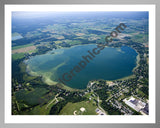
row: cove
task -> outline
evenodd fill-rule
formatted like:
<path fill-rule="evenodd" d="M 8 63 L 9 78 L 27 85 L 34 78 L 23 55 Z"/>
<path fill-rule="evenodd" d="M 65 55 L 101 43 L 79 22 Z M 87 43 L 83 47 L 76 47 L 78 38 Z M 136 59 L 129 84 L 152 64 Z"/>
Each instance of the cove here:
<path fill-rule="evenodd" d="M 102 79 L 109 80 L 114 80 L 122 78 L 133 74 L 132 69 L 137 66 L 136 65 L 136 60 L 137 54 L 135 50 L 131 48 L 126 46 L 122 46 L 121 48 L 116 48 L 106 47 L 91 61 L 87 65 L 87 66 L 74 76 L 70 81 L 66 82 L 65 81 L 66 85 L 72 88 L 80 89 L 84 89 L 86 88 L 89 81 L 92 80 Z M 97 47 L 95 44 L 89 44 L 87 45 L 79 45 L 68 48 L 65 48 L 53 50 L 45 54 L 41 55 L 34 56 L 24 62 L 27 64 L 27 72 L 31 75 L 38 76 L 42 76 L 44 82 L 51 85 L 56 83 L 60 81 L 58 80 L 65 72 L 69 72 L 74 66 L 76 66 L 79 61 L 82 60 L 82 56 L 83 56 L 87 55 L 87 51 Z"/>

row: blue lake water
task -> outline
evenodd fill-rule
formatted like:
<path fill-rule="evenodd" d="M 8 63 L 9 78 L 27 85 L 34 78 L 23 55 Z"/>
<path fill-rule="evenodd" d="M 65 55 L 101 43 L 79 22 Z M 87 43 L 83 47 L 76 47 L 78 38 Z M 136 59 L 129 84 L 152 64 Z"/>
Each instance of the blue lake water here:
<path fill-rule="evenodd" d="M 96 55 L 90 61 L 89 59 L 90 63 L 87 63 L 85 67 L 81 68 L 81 72 L 75 72 L 74 70 L 74 75 L 70 81 L 65 81 L 66 85 L 72 88 L 82 89 L 86 88 L 87 85 L 90 80 L 98 79 L 113 80 L 122 78 L 127 76 L 132 75 L 132 71 L 135 66 L 136 68 L 136 60 L 137 54 L 135 50 L 129 47 L 125 46 L 124 46 L 120 48 L 115 48 L 105 47 L 102 51 L 101 49 L 100 54 Z M 82 45 L 74 46 L 70 48 L 66 48 L 58 49 L 51 51 L 43 55 L 38 55 L 30 58 L 26 63 L 28 66 L 28 72 L 33 75 L 39 75 L 43 76 L 44 80 L 48 82 L 54 81 L 59 82 L 59 78 L 63 79 L 62 77 L 64 73 L 67 73 L 71 75 L 70 72 L 81 60 L 85 60 L 81 57 L 84 56 L 89 55 L 88 50 L 91 51 L 95 48 L 97 47 L 97 45 L 91 44 L 89 45 Z"/>
<path fill-rule="evenodd" d="M 12 41 L 23 38 L 21 35 L 16 35 L 18 36 L 12 36 Z"/>

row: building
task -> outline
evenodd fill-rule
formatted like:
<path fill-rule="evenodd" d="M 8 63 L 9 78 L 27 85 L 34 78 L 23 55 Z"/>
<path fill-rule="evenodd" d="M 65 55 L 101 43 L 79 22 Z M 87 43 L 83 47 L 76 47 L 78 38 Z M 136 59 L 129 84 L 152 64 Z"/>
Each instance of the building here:
<path fill-rule="evenodd" d="M 141 114 L 146 114 L 147 116 L 149 112 L 148 111 L 148 104 L 141 101 L 131 96 L 128 100 L 126 99 L 123 100 L 125 103 L 126 104 L 138 112 L 141 112 Z"/>

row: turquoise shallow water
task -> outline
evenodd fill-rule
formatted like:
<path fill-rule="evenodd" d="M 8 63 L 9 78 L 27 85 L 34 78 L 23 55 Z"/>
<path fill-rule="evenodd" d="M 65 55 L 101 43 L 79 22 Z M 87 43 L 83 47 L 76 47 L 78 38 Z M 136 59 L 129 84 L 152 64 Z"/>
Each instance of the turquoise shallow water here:
<path fill-rule="evenodd" d="M 136 58 L 137 54 L 136 51 L 129 47 L 125 46 L 124 46 L 120 48 L 111 48 L 107 47 L 102 50 L 101 50 L 100 54 L 96 55 L 95 56 L 83 69 L 82 70 L 82 67 L 80 72 L 74 72 L 74 75 L 70 81 L 66 82 L 65 81 L 66 85 L 73 88 L 82 89 L 86 88 L 88 81 L 95 79 L 98 79 L 113 80 L 125 77 L 131 75 L 133 69 L 136 65 Z M 81 60 L 85 60 L 81 57 L 84 56 L 89 55 L 88 50 L 91 51 L 98 46 L 94 45 L 82 45 L 76 46 L 69 48 L 58 49 L 47 53 L 47 54 L 35 56 L 29 59 L 26 63 L 28 66 L 30 71 L 35 72 L 36 75 L 41 75 L 45 77 L 46 78 L 47 77 L 54 81 L 60 81 L 57 79 L 61 78 L 62 80 L 62 76 L 65 72 L 66 73 L 70 74 L 70 72 Z"/>

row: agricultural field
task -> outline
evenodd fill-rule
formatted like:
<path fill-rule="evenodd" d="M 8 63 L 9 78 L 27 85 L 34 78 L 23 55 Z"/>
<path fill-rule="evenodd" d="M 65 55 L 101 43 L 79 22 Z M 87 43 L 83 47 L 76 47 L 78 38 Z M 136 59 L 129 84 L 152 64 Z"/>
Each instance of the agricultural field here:
<path fill-rule="evenodd" d="M 27 47 L 32 46 L 34 45 L 32 44 L 26 44 L 28 45 L 24 45 L 16 46 L 12 47 L 12 50 L 14 50 Z"/>
<path fill-rule="evenodd" d="M 25 47 L 14 50 L 12 50 L 12 54 L 19 53 L 31 53 L 36 52 L 36 46 L 28 46 L 30 47 Z"/>

